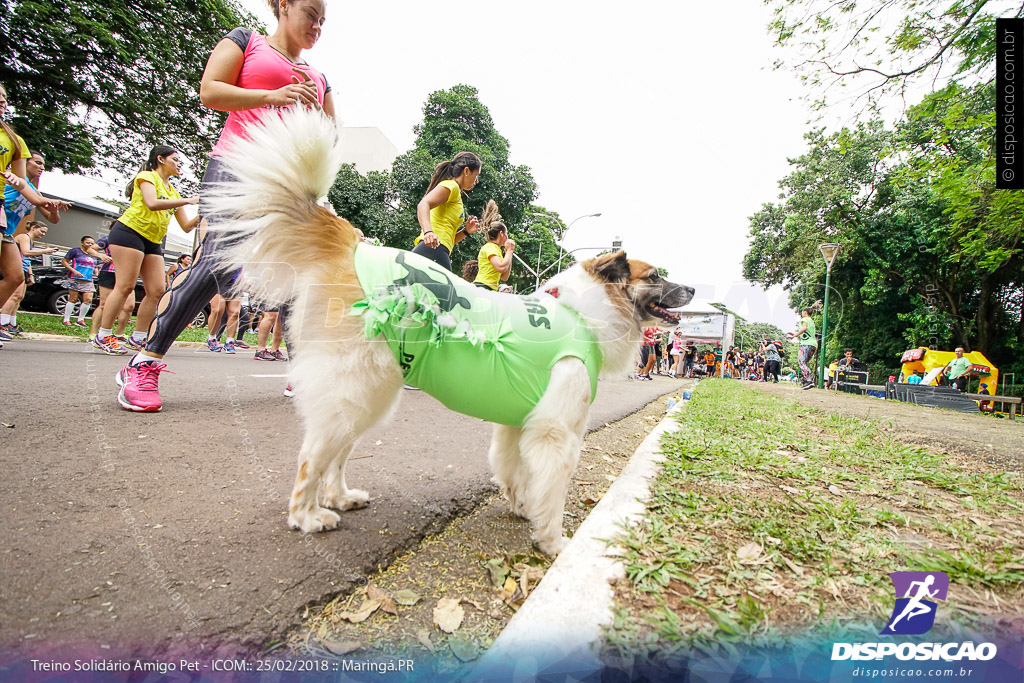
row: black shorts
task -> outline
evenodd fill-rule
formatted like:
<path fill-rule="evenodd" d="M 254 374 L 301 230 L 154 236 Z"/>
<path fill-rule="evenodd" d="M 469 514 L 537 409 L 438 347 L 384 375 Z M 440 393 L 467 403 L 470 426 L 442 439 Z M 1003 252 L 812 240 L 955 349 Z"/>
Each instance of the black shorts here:
<path fill-rule="evenodd" d="M 101 271 L 97 277 L 96 283 L 98 287 L 113 289 L 115 285 L 115 273 L 112 271 Z"/>
<path fill-rule="evenodd" d="M 134 230 L 118 221 L 115 221 L 108 235 L 108 244 L 130 248 L 142 252 L 146 255 L 153 254 L 163 256 L 163 248 L 161 244 L 147 240 Z"/>

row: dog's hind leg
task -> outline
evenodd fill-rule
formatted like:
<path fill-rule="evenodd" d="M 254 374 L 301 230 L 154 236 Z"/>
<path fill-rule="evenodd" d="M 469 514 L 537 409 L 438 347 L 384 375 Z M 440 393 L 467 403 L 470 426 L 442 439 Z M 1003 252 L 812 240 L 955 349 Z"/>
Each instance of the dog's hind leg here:
<path fill-rule="evenodd" d="M 549 384 L 544 395 L 525 421 L 520 446 L 522 464 L 523 504 L 525 515 L 532 522 L 534 540 L 541 551 L 552 556 L 557 555 L 569 541 L 563 535 L 563 518 L 565 501 L 570 480 L 578 459 L 590 403 L 591 388 L 588 374 L 582 362 L 575 358 L 566 358 L 553 365 Z"/>
<path fill-rule="evenodd" d="M 522 436 L 522 428 L 495 424 L 488 459 L 494 474 L 493 482 L 500 487 L 503 495 L 509 502 L 512 513 L 525 518 L 523 498 L 522 494 L 524 469 L 522 465 L 520 453 L 520 440 Z"/>

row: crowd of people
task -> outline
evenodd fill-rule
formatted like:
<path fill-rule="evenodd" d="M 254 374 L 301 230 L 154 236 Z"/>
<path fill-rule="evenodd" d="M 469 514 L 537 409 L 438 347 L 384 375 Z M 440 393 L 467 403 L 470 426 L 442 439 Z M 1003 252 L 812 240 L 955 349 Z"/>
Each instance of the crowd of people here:
<path fill-rule="evenodd" d="M 724 354 L 714 344 L 699 344 L 693 340 L 686 339 L 685 333 L 679 329 L 665 330 L 655 327 L 644 328 L 644 341 L 640 351 L 640 357 L 634 378 L 643 381 L 650 381 L 652 373 L 675 378 L 697 378 L 718 376 L 755 381 L 779 381 L 785 352 L 783 343 L 764 335 L 757 349 L 743 350 L 731 345 Z"/>
<path fill-rule="evenodd" d="M 250 347 L 244 340 L 243 283 L 240 271 L 217 257 L 229 245 L 222 232 L 209 229 L 209 208 L 204 203 L 212 186 L 230 179 L 220 160 L 234 140 L 269 111 L 294 106 L 312 107 L 334 118 L 333 92 L 327 78 L 303 57 L 319 40 L 327 14 L 324 0 L 267 0 L 278 24 L 269 36 L 241 27 L 231 30 L 211 52 L 200 82 L 200 97 L 204 106 L 228 115 L 205 170 L 198 195 L 182 197 L 171 181 L 182 171 L 180 150 L 168 145 L 155 145 L 126 188 L 129 205 L 101 240 L 88 235 L 60 261 L 67 270 L 68 302 L 64 310 L 64 324 L 83 326 L 96 292 L 100 295 L 90 331 L 91 344 L 104 354 L 132 355 L 117 377 L 119 405 L 134 412 L 160 411 L 159 377 L 167 368 L 163 358 L 179 335 L 209 302 L 210 308 L 208 350 L 229 353 Z M 487 240 L 477 255 L 473 283 L 495 291 L 509 291 L 507 284 L 515 246 L 492 201 L 481 220 L 467 215 L 464 197 L 477 183 L 484 164 L 476 154 L 466 151 L 437 166 L 416 212 L 421 231 L 411 250 L 451 271 L 453 248 L 467 236 L 483 228 Z M 4 173 L 5 193 L 17 192 L 19 205 L 38 208 L 54 223 L 67 204 L 40 196 L 26 175 L 26 161 L 35 158 L 5 122 L 0 137 L 0 168 L 11 168 Z M 7 301 L 28 279 L 21 265 L 38 252 L 30 244 L 41 237 L 38 227 L 20 230 L 28 239 L 14 240 L 21 218 L 4 225 L 0 301 Z M 281 349 L 288 311 L 260 308 L 255 359 L 267 361 L 285 359 Z M 198 228 L 200 247 L 165 271 L 162 243 L 172 217 L 186 233 Z M 144 288 L 133 332 L 126 337 L 128 320 L 135 306 L 134 291 L 140 277 Z M 199 205 L 198 213 L 190 217 L 185 207 Z M 0 107 L 6 107 L 6 93 L 1 90 Z"/>

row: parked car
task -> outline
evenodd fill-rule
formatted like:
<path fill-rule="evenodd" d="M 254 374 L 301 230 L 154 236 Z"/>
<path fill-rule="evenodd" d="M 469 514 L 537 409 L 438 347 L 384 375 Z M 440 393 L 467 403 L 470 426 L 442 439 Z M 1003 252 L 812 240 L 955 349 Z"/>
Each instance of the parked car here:
<path fill-rule="evenodd" d="M 23 310 L 59 314 L 63 314 L 64 308 L 68 300 L 68 293 L 64 286 L 64 282 L 67 278 L 68 272 L 62 265 L 48 266 L 42 266 L 39 257 L 31 257 L 32 269 L 35 281 L 33 285 L 27 288 L 22 304 Z M 141 278 L 136 281 L 135 291 L 136 297 L 135 314 L 145 292 Z M 94 305 L 98 302 L 94 299 Z"/>

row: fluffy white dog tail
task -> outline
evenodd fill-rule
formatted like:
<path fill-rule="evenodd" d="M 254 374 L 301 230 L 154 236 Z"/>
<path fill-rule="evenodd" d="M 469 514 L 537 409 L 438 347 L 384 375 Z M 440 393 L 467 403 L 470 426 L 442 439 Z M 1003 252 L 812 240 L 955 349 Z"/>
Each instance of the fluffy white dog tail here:
<path fill-rule="evenodd" d="M 321 112 L 303 107 L 293 107 L 283 112 L 268 111 L 260 123 L 245 127 L 246 137 L 233 140 L 229 150 L 219 158 L 235 180 L 216 184 L 204 199 L 210 219 L 210 229 L 224 233 L 226 248 L 218 251 L 218 256 L 223 263 L 242 267 L 247 277 L 261 278 L 265 286 L 258 297 L 274 306 L 289 302 L 304 283 L 325 281 L 329 269 L 354 248 L 358 238 L 351 225 L 320 205 L 333 183 L 341 164 L 339 137 L 335 123 Z"/>

